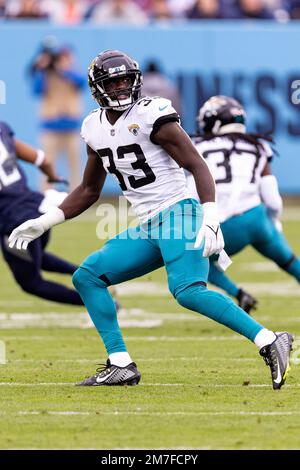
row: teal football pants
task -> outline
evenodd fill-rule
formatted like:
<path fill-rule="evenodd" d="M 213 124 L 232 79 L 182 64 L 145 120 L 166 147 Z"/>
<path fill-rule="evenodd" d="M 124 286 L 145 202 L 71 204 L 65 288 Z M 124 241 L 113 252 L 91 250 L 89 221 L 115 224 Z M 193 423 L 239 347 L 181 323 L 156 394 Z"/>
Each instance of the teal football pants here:
<path fill-rule="evenodd" d="M 228 327 L 252 340 L 263 327 L 250 317 L 232 302 L 232 300 L 217 292 L 209 291 L 206 287 L 209 268 L 209 260 L 203 257 L 203 243 L 199 250 L 193 247 L 197 233 L 202 223 L 202 208 L 196 200 L 186 199 L 166 209 L 146 223 L 134 228 L 130 228 L 107 242 L 102 249 L 90 255 L 83 263 L 73 276 L 73 282 L 81 297 L 105 345 L 108 354 L 125 351 L 126 349 L 117 320 L 117 314 L 115 306 L 107 287 L 144 275 L 164 265 L 168 276 L 169 289 L 180 305 L 206 316 Z"/>
<path fill-rule="evenodd" d="M 278 231 L 272 221 L 269 217 L 265 206 L 262 204 L 240 215 L 232 217 L 220 225 L 224 236 L 226 253 L 231 256 L 239 252 L 249 245 L 253 246 L 258 252 L 269 259 L 273 260 L 278 266 L 296 278 L 300 284 L 300 260 L 294 255 L 283 234 Z M 210 262 L 209 282 L 219 287 L 232 296 L 236 296 L 238 292 L 238 287 L 222 272 L 218 268 L 211 257 Z"/>

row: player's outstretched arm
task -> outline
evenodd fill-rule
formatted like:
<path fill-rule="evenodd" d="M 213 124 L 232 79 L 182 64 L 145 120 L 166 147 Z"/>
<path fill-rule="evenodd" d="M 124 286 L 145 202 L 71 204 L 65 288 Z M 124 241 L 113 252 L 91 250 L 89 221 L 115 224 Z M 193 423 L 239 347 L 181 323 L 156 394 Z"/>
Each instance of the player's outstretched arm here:
<path fill-rule="evenodd" d="M 48 181 L 53 183 L 60 182 L 66 182 L 59 177 L 56 173 L 54 168 L 51 162 L 43 150 L 33 148 L 33 147 L 15 138 L 15 147 L 18 158 L 22 160 L 33 164 L 39 167 L 42 172 L 48 177 Z"/>
<path fill-rule="evenodd" d="M 62 223 L 67 219 L 70 219 L 82 213 L 98 200 L 100 194 L 105 181 L 106 174 L 101 161 L 98 155 L 88 146 L 88 158 L 82 182 L 63 202 L 59 207 L 53 208 L 38 218 L 29 220 L 14 229 L 9 238 L 9 245 L 12 249 L 16 244 L 17 249 L 26 249 L 29 243 L 40 236 L 46 231 L 55 225 Z"/>
<path fill-rule="evenodd" d="M 64 213 L 65 219 L 70 219 L 75 217 L 85 211 L 97 201 L 100 195 L 106 178 L 106 174 L 101 159 L 96 152 L 87 145 L 87 149 L 88 159 L 81 184 L 71 193 L 67 197 L 59 207 Z"/>
<path fill-rule="evenodd" d="M 170 122 L 161 126 L 151 139 L 159 145 L 182 167 L 192 173 L 195 180 L 197 190 L 204 212 L 203 224 L 196 238 L 195 247 L 199 247 L 204 239 L 204 247 L 203 256 L 210 256 L 215 253 L 220 253 L 224 247 L 224 242 L 222 233 L 220 227 L 218 213 L 215 201 L 215 183 L 208 167 L 205 161 L 197 151 L 189 137 L 178 123 Z"/>

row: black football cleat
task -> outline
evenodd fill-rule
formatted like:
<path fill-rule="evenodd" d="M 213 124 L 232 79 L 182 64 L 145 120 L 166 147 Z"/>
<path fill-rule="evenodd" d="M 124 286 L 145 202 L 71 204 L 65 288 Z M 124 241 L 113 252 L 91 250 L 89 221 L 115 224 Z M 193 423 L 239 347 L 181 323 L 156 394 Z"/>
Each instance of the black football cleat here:
<path fill-rule="evenodd" d="M 280 389 L 283 384 L 284 384 L 287 377 L 290 369 L 289 362 L 290 353 L 292 349 L 293 336 L 287 332 L 283 332 L 279 333 L 275 333 L 276 339 L 271 344 L 264 347 L 260 349 L 259 353 L 263 357 L 266 364 L 270 367 L 273 387 L 274 390 Z"/>
<path fill-rule="evenodd" d="M 93 376 L 84 380 L 76 385 L 81 386 L 100 386 L 105 385 L 112 386 L 133 385 L 137 385 L 141 379 L 141 375 L 137 368 L 135 363 L 133 362 L 128 365 L 124 367 L 120 367 L 115 365 L 112 365 L 108 358 L 106 365 L 97 369 L 97 373 Z"/>
<path fill-rule="evenodd" d="M 239 306 L 247 313 L 250 314 L 251 309 L 256 309 L 257 301 L 253 296 L 242 289 L 239 289 L 238 293 L 236 297 L 238 301 Z"/>

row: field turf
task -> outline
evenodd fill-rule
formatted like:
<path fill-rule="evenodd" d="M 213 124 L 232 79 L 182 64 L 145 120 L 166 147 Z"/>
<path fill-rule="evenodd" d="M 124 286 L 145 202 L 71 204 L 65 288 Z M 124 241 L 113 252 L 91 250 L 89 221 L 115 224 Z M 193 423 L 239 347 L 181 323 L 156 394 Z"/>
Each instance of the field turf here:
<path fill-rule="evenodd" d="M 0 449 L 273 449 L 299 449 L 300 421 L 300 340 L 300 288 L 294 280 L 250 249 L 236 257 L 228 272 L 259 299 L 259 307 L 254 316 L 266 326 L 277 331 L 288 330 L 296 336 L 293 366 L 286 385 L 279 391 L 273 391 L 270 378 L 270 369 L 266 367 L 255 346 L 231 331 L 195 313 L 191 313 L 178 306 L 167 290 L 165 271 L 161 270 L 121 286 L 117 291 L 123 308 L 120 313 L 120 320 L 130 353 L 142 373 L 140 385 L 136 387 L 103 387 L 87 388 L 75 387 L 74 383 L 93 373 L 98 364 L 106 361 L 105 351 L 94 328 L 88 328 L 88 317 L 83 308 L 64 306 L 40 300 L 23 293 L 14 282 L 4 262 L 0 260 L 0 339 L 6 348 L 7 363 L 0 366 Z M 53 229 L 50 250 L 77 263 L 102 244 L 95 236 L 96 218 L 90 213 L 77 221 L 73 221 Z M 299 252 L 300 219 L 296 207 L 286 210 L 285 232 L 293 248 Z M 47 278 L 60 280 L 71 285 L 71 279 L 64 276 L 45 274 Z"/>

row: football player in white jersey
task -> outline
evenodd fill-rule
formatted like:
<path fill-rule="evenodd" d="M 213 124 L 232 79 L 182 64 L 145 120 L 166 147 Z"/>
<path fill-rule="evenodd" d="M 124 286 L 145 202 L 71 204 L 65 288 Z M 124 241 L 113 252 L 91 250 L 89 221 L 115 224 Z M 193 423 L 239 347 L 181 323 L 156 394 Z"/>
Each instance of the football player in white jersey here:
<path fill-rule="evenodd" d="M 226 249 L 229 255 L 233 255 L 239 252 L 248 245 L 252 245 L 258 252 L 270 259 L 300 282 L 300 260 L 294 255 L 283 234 L 280 219 L 282 208 L 282 201 L 278 188 L 276 177 L 272 174 L 270 164 L 273 152 L 269 144 L 257 135 L 247 133 L 245 123 L 245 111 L 239 102 L 231 97 L 221 96 L 213 96 L 200 108 L 197 120 L 200 137 L 195 140 L 196 148 L 205 159 L 215 179 L 217 200 Z M 241 307 L 248 312 L 255 306 L 256 300 L 249 294 L 235 285 L 218 267 L 212 259 L 208 281 L 221 288 L 231 295 L 237 298 Z M 193 175 L 187 177 L 189 190 L 197 197 Z"/>
<path fill-rule="evenodd" d="M 98 200 L 107 172 L 114 175 L 140 219 L 139 226 L 127 230 L 107 242 L 104 247 L 87 258 L 73 276 L 73 282 L 81 296 L 107 350 L 108 358 L 106 365 L 92 376 L 78 384 L 84 386 L 137 384 L 142 376 L 127 351 L 118 323 L 116 308 L 107 287 L 140 276 L 164 265 L 167 272 L 170 291 L 179 303 L 189 309 L 203 314 L 245 336 L 257 345 L 266 363 L 270 366 L 273 388 L 278 389 L 284 384 L 289 368 L 289 357 L 292 344 L 292 336 L 286 332 L 276 334 L 260 325 L 229 298 L 219 293 L 208 290 L 206 285 L 209 268 L 209 256 L 222 251 L 223 241 L 215 201 L 215 185 L 205 160 L 201 158 L 190 139 L 179 124 L 179 118 L 170 101 L 162 98 L 140 98 L 142 78 L 138 63 L 122 52 L 109 49 L 101 53 L 93 60 L 89 70 L 89 83 L 92 95 L 101 107 L 86 118 L 82 127 L 82 135 L 87 145 L 88 158 L 82 182 L 65 200 L 58 208 L 36 219 L 30 220 L 13 231 L 10 237 L 10 244 L 21 248 L 53 226 L 80 214 Z M 183 167 L 193 174 L 202 206 L 188 195 Z"/>

